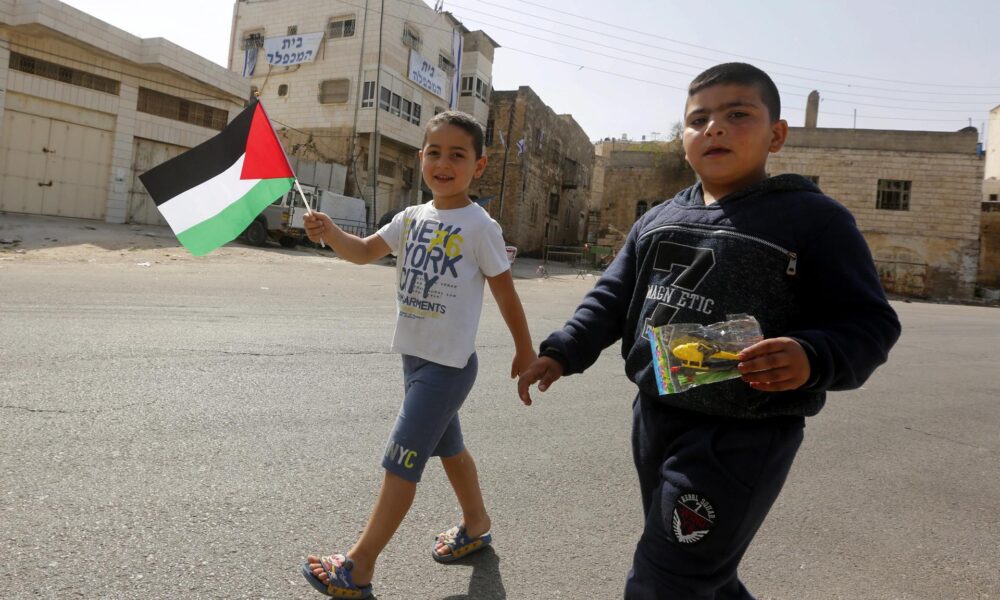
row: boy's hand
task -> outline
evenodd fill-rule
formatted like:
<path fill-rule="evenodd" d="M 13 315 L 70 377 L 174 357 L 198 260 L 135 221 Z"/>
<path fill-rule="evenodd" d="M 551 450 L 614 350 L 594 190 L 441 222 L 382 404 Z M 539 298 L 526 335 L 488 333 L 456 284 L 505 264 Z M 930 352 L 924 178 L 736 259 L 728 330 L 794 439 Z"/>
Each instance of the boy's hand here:
<path fill-rule="evenodd" d="M 744 381 L 748 382 L 753 389 L 771 392 L 784 391 L 797 389 L 809 381 L 811 371 L 808 358 L 803 348 L 796 340 L 786 337 L 766 339 L 747 348 L 740 352 L 738 369 Z"/>
<path fill-rule="evenodd" d="M 519 353 L 515 353 L 512 363 L 511 378 L 520 377 L 537 359 L 537 354 L 532 350 Z M 526 401 L 524 395 L 520 395 L 522 402 L 526 405 L 531 405 L 530 396 Z"/>
<path fill-rule="evenodd" d="M 529 405 L 533 402 L 528 391 L 531 385 L 538 382 L 538 390 L 543 393 L 557 380 L 563 375 L 563 367 L 558 361 L 549 357 L 538 357 L 524 370 L 520 374 L 518 381 L 518 390 L 519 396 L 525 405 Z"/>
<path fill-rule="evenodd" d="M 333 227 L 332 219 L 324 213 L 316 211 L 310 211 L 304 215 L 303 220 L 305 230 L 308 237 L 313 243 L 320 243 L 323 239 L 327 231 L 332 231 Z"/>

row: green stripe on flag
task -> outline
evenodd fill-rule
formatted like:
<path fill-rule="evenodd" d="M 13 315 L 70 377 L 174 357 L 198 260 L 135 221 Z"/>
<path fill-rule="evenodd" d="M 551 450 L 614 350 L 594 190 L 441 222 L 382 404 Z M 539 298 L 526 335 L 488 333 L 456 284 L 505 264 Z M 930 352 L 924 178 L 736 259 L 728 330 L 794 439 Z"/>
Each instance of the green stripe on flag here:
<path fill-rule="evenodd" d="M 202 256 L 238 237 L 261 212 L 276 199 L 292 188 L 293 178 L 263 179 L 241 198 L 228 206 L 221 212 L 213 217 L 177 234 L 177 240 L 195 256 Z"/>

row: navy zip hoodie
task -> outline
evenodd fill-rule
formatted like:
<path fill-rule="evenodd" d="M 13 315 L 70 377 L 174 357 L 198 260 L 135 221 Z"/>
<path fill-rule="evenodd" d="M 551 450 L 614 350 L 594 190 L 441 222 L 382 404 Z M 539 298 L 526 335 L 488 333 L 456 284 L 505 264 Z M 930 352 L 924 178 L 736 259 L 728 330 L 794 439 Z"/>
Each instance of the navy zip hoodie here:
<path fill-rule="evenodd" d="M 823 406 L 826 391 L 859 388 L 887 356 L 900 334 L 900 323 L 886 299 L 869 250 L 848 209 L 822 193 L 808 178 L 781 174 L 705 206 L 699 183 L 681 192 L 673 199 L 650 210 L 635 223 L 620 253 L 561 330 L 554 332 L 541 345 L 541 354 L 561 361 L 566 375 L 582 372 L 596 361 L 602 350 L 620 339 L 628 377 L 639 386 L 639 392 L 671 406 L 707 414 L 744 418 L 761 418 L 780 415 L 814 416 Z M 788 336 L 801 342 L 811 366 L 810 382 L 795 391 L 758 392 L 740 379 L 695 387 L 682 393 L 659 396 L 650 345 L 643 334 L 646 324 L 687 323 L 711 324 L 740 313 L 752 314 L 760 323 L 765 338 Z"/>

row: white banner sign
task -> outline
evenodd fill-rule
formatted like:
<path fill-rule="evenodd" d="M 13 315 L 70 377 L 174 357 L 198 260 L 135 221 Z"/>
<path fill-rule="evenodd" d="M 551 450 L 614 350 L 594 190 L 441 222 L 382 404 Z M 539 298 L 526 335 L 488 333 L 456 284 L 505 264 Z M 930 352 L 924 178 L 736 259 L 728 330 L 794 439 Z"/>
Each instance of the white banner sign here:
<path fill-rule="evenodd" d="M 448 84 L 448 75 L 445 71 L 429 61 L 416 52 L 411 49 L 410 56 L 410 60 L 409 79 L 442 99 L 446 98 L 445 94 Z"/>
<path fill-rule="evenodd" d="M 320 43 L 324 34 L 320 32 L 275 38 L 268 38 L 264 40 L 264 49 L 269 65 L 288 66 L 314 61 L 317 55 Z"/>

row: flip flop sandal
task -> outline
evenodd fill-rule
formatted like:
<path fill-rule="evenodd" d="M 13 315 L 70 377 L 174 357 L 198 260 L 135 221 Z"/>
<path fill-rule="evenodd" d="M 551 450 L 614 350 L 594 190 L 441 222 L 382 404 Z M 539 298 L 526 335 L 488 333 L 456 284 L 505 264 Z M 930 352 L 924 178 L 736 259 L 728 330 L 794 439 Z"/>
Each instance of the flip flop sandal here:
<path fill-rule="evenodd" d="M 308 562 L 303 565 L 302 572 L 307 581 L 319 592 L 329 597 L 359 600 L 373 598 L 373 593 L 371 584 L 359 587 L 353 583 L 351 572 L 354 566 L 353 561 L 341 553 L 320 558 L 320 563 L 326 573 L 329 584 L 322 582 L 312 571 Z"/>
<path fill-rule="evenodd" d="M 435 537 L 435 543 L 439 542 L 450 549 L 450 554 L 441 555 L 437 552 L 436 548 L 432 546 L 432 556 L 435 561 L 442 563 L 448 563 L 458 560 L 483 549 L 489 546 L 492 540 L 492 535 L 489 531 L 474 539 L 469 537 L 464 526 L 458 526 Z"/>

